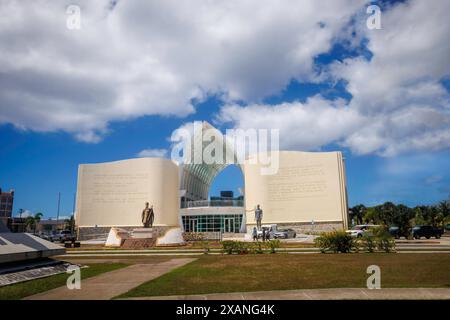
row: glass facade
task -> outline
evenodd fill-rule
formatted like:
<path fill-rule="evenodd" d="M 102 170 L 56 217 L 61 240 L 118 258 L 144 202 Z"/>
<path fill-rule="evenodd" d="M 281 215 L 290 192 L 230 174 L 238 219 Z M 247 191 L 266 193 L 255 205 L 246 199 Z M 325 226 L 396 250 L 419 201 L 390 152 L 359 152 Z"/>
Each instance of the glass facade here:
<path fill-rule="evenodd" d="M 230 214 L 228 215 L 196 215 L 182 216 L 182 220 L 183 226 L 185 232 L 224 232 L 239 233 L 240 231 L 243 215 L 241 214 Z"/>

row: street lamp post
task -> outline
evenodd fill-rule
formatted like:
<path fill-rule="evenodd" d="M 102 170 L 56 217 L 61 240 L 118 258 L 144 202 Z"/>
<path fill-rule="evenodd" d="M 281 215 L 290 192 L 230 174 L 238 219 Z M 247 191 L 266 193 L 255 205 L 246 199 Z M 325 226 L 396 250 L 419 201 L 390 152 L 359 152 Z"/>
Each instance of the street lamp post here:
<path fill-rule="evenodd" d="M 58 230 L 59 219 L 60 211 L 60 206 L 61 194 L 59 191 L 58 196 L 58 200 L 57 211 L 56 226 L 56 230 Z"/>

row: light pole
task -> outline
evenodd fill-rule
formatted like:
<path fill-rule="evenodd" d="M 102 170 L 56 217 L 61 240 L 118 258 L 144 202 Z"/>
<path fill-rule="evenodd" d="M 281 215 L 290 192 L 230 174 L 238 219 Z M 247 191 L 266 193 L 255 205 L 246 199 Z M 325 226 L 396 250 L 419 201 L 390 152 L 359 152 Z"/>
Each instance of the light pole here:
<path fill-rule="evenodd" d="M 61 194 L 59 191 L 58 196 L 58 200 L 57 211 L 56 226 L 56 230 L 58 230 L 59 219 L 60 211 L 60 206 Z"/>
<path fill-rule="evenodd" d="M 74 193 L 73 206 L 72 216 L 71 227 L 71 233 L 74 234 L 74 228 L 75 226 L 74 217 L 76 205 L 76 193 Z"/>

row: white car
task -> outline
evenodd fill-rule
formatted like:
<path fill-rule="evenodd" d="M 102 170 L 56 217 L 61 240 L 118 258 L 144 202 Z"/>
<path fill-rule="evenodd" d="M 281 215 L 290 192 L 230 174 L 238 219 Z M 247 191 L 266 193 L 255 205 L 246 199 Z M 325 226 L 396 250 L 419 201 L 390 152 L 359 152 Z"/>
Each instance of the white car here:
<path fill-rule="evenodd" d="M 272 224 L 268 225 L 262 225 L 260 230 L 257 231 L 257 236 L 258 238 L 262 238 L 262 229 L 268 229 L 269 231 L 270 237 L 272 238 L 274 233 L 278 231 L 277 226 L 277 224 Z"/>
<path fill-rule="evenodd" d="M 381 226 L 378 225 L 366 224 L 362 225 L 356 225 L 353 230 L 348 230 L 345 232 L 353 237 L 359 238 L 365 236 L 373 236 L 373 230 Z"/>

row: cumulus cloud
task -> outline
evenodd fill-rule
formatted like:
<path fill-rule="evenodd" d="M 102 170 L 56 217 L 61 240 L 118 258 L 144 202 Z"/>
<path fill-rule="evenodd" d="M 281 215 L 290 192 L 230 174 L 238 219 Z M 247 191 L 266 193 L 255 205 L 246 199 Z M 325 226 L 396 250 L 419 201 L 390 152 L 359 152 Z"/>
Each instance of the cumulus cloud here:
<path fill-rule="evenodd" d="M 205 1 L 201 0 L 181 1 L 114 1 L 106 0 L 92 1 L 6 0 L 0 2 L 2 17 L 0 24 L 0 123 L 12 123 L 18 128 L 43 132 L 62 130 L 73 134 L 79 141 L 98 142 L 108 131 L 108 123 L 148 115 L 184 116 L 194 112 L 194 102 L 203 100 L 210 95 L 218 95 L 225 101 L 257 102 L 266 96 L 279 92 L 293 79 L 300 81 L 313 81 L 317 76 L 314 71 L 314 57 L 330 49 L 333 41 L 348 22 L 353 14 L 361 8 L 361 1 L 353 0 L 316 1 L 312 0 L 261 1 L 257 0 Z M 81 30 L 66 29 L 66 7 L 75 4 L 81 7 Z"/>
<path fill-rule="evenodd" d="M 221 109 L 217 119 L 221 122 L 233 122 L 237 128 L 255 128 L 280 129 L 280 147 L 283 149 L 291 149 L 314 150 L 324 145 L 328 144 L 345 137 L 352 132 L 354 127 L 358 126 L 361 120 L 361 116 L 355 111 L 347 107 L 343 100 L 329 101 L 320 96 L 315 96 L 310 98 L 304 103 L 297 102 L 274 105 L 267 105 L 255 104 L 244 107 L 236 105 L 228 105 Z"/>
<path fill-rule="evenodd" d="M 367 38 L 367 48 L 372 54 L 371 60 L 360 56 L 333 63 L 328 68 L 328 75 L 332 81 L 345 80 L 347 91 L 353 96 L 348 104 L 327 100 L 319 96 L 302 103 L 281 104 L 273 106 L 263 105 L 252 105 L 242 106 L 228 105 L 223 108 L 218 118 L 222 122 L 231 121 L 236 127 L 270 127 L 277 126 L 286 133 L 281 136 L 283 145 L 301 149 L 316 149 L 330 143 L 337 143 L 357 154 L 368 154 L 373 153 L 385 156 L 390 156 L 413 151 L 435 151 L 450 148 L 450 94 L 441 81 L 450 75 L 450 43 L 447 38 L 450 25 L 447 13 L 450 9 L 450 3 L 444 0 L 429 2 L 413 0 L 393 6 L 382 14 L 382 30 L 370 30 L 360 26 L 355 28 L 359 38 Z"/>
<path fill-rule="evenodd" d="M 163 158 L 167 156 L 168 152 L 166 149 L 146 149 L 141 151 L 136 155 L 139 157 L 152 157 Z"/>

